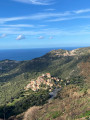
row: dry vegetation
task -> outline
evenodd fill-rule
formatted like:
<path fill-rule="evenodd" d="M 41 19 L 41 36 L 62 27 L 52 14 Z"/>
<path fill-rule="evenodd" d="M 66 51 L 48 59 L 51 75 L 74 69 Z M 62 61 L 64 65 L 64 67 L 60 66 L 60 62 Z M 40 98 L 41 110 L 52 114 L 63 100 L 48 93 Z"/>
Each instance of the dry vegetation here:
<path fill-rule="evenodd" d="M 32 108 L 28 109 L 29 110 L 25 113 L 24 118 L 23 120 L 37 120 L 38 113 L 37 115 L 37 113 L 40 107 L 33 106 Z"/>
<path fill-rule="evenodd" d="M 89 105 L 90 107 L 90 100 L 89 102 L 90 97 L 89 96 L 90 94 L 87 92 L 86 92 L 83 90 L 80 91 L 80 88 L 76 86 L 72 85 L 71 85 L 67 87 L 66 87 L 58 94 L 58 98 L 40 107 L 35 107 L 35 106 L 31 108 L 26 112 L 24 116 L 24 120 L 82 120 L 86 119 L 87 114 L 86 116 L 87 111 L 89 111 L 90 110 Z"/>
<path fill-rule="evenodd" d="M 64 87 L 58 94 L 57 98 L 48 102 L 48 103 L 42 106 L 36 106 L 32 107 L 26 111 L 26 112 L 20 115 L 15 118 L 9 119 L 10 120 L 89 120 L 90 118 L 90 91 L 89 87 L 88 89 L 81 89 L 80 87 L 73 85 L 67 85 L 69 86 Z"/>
<path fill-rule="evenodd" d="M 90 78 L 90 62 L 84 62 L 80 63 L 81 74 L 87 78 Z"/>

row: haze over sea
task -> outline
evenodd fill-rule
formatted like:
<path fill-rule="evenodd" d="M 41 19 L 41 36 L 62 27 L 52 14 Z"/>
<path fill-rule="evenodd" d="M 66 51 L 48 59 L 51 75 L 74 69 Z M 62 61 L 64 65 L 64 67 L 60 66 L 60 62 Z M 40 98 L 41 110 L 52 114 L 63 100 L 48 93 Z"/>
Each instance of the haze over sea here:
<path fill-rule="evenodd" d="M 6 49 L 0 50 L 0 60 L 6 60 L 4 59 L 15 60 L 20 61 L 27 60 L 31 60 L 35 58 L 40 57 L 44 55 L 52 50 L 57 49 L 55 50 L 60 49 L 71 50 L 79 48 L 77 47 L 61 47 L 59 48 L 39 48 L 25 49 Z"/>

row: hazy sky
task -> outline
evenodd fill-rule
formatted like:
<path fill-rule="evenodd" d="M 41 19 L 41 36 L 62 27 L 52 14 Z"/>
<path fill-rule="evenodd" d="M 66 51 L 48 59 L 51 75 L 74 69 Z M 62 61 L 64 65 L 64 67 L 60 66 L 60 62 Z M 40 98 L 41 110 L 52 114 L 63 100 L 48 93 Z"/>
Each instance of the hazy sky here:
<path fill-rule="evenodd" d="M 14 48 L 34 48 L 57 47 L 61 47 L 76 46 L 74 47 L 81 46 L 90 46 L 90 0 L 0 0 L 0 49 Z"/>

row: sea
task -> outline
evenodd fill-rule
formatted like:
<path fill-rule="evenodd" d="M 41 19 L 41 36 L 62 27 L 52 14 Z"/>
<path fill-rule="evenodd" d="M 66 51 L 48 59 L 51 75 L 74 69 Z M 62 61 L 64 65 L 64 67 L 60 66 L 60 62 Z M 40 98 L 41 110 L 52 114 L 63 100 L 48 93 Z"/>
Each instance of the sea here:
<path fill-rule="evenodd" d="M 25 49 L 0 49 L 0 61 L 3 60 L 7 60 L 5 59 L 20 61 L 31 60 L 35 58 L 40 57 L 53 50 L 61 49 L 70 50 L 76 49 L 79 47 L 61 47 L 59 48 L 39 48 Z"/>

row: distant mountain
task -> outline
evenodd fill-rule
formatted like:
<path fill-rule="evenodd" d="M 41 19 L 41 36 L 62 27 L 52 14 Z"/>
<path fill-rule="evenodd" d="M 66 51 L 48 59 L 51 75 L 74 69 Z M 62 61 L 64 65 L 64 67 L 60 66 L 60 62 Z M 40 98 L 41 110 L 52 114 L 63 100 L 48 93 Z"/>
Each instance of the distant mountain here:
<path fill-rule="evenodd" d="M 40 105 L 46 103 L 47 99 L 51 96 L 48 96 L 48 92 L 50 91 L 47 90 L 44 92 L 41 89 L 41 93 L 39 90 L 39 94 L 37 91 L 36 93 L 31 90 L 25 92 L 24 89 L 30 82 L 30 81 L 34 79 L 35 80 L 40 76 L 43 74 L 50 73 L 52 76 L 57 77 L 63 80 L 62 84 L 61 84 L 64 88 L 64 86 L 74 84 L 72 85 L 78 86 L 84 88 L 85 86 L 83 85 L 86 85 L 88 90 L 89 86 L 90 74 L 90 47 L 86 47 L 88 48 L 84 48 L 76 49 L 71 51 L 59 49 L 60 50 L 54 50 L 41 57 L 32 60 L 24 61 L 21 62 L 19 61 L 6 60 L 0 61 L 0 96 L 2 96 L 0 100 L 0 105 L 2 106 L 7 103 L 7 111 L 11 109 L 14 110 L 12 113 L 8 114 L 8 112 L 5 113 L 9 115 L 6 116 L 9 117 L 12 115 L 18 114 L 26 110 L 31 106 L 36 105 Z M 35 101 L 37 101 L 32 104 L 31 103 L 27 105 L 25 103 L 25 106 L 22 105 L 24 100 L 24 102 L 32 98 Z M 42 96 L 42 98 L 40 103 L 38 100 L 41 98 L 39 97 L 44 95 L 45 100 Z M 1 117 L 3 116 L 3 112 L 0 116 Z M 22 106 L 20 111 L 20 106 Z M 0 108 L 1 112 L 2 110 L 2 108 Z M 68 88 L 67 92 L 69 90 Z M 38 98 L 36 97 L 37 95 L 38 97 Z M 55 113 L 58 114 L 60 113 Z M 17 106 L 18 104 L 18 108 Z"/>

